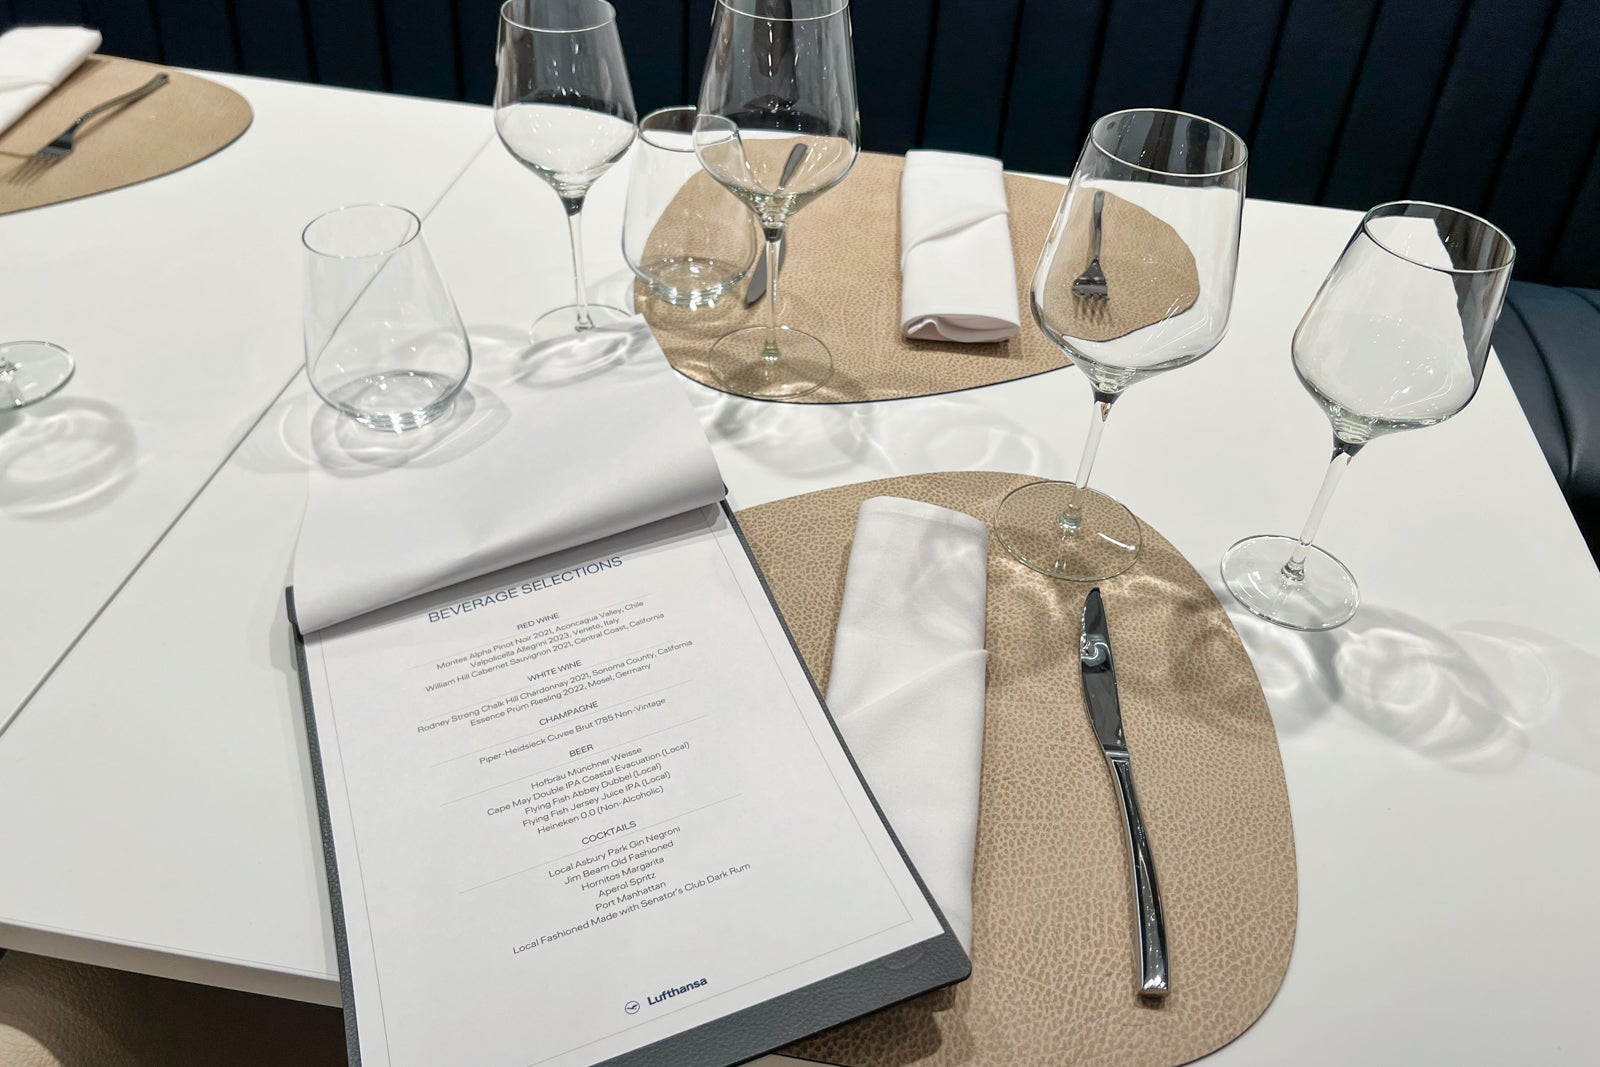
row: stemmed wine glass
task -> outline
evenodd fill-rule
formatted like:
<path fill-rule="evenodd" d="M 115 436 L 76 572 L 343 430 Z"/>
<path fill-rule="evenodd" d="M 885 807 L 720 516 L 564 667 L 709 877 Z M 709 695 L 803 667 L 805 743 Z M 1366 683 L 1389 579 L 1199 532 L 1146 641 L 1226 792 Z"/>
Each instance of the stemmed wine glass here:
<path fill-rule="evenodd" d="M 1238 256 L 1240 221 L 1246 186 L 1247 148 L 1237 134 L 1205 118 L 1168 110 L 1140 109 L 1115 112 L 1094 122 L 1043 249 L 1030 286 L 1030 308 L 1039 327 L 1090 380 L 1095 408 L 1075 480 L 1030 482 L 1007 495 L 996 513 L 995 532 L 1011 555 L 1034 570 L 1058 578 L 1092 582 L 1122 573 L 1137 560 L 1140 525 L 1124 505 L 1087 487 L 1099 442 L 1113 403 L 1133 384 L 1201 358 L 1221 341 L 1228 325 Z"/>
<path fill-rule="evenodd" d="M 760 398 L 793 398 L 815 391 L 832 375 L 832 356 L 821 339 L 777 322 L 778 252 L 791 216 L 845 178 L 859 153 L 859 125 L 848 0 L 719 0 L 700 95 L 694 147 L 703 167 L 753 211 L 766 239 L 767 325 L 736 329 L 713 344 L 708 365 L 719 383 L 733 393 Z"/>
<path fill-rule="evenodd" d="M 1292 340 L 1293 365 L 1301 383 L 1323 407 L 1334 428 L 1333 456 L 1300 537 L 1262 534 L 1239 541 L 1222 558 L 1222 576 L 1228 589 L 1251 613 L 1287 627 L 1311 631 L 1332 629 L 1352 617 L 1360 601 L 1355 578 L 1337 558 L 1311 544 L 1334 491 L 1351 460 L 1373 439 L 1390 433 L 1434 425 L 1461 411 L 1475 394 L 1484 372 L 1493 327 L 1502 307 L 1516 251 L 1506 234 L 1485 220 L 1449 207 L 1419 201 L 1382 204 L 1367 212 L 1301 320 Z"/>
<path fill-rule="evenodd" d="M 0 411 L 13 410 L 38 402 L 55 393 L 69 381 L 75 370 L 72 359 L 66 350 L 50 342 L 40 341 L 0 342 Z"/>
<path fill-rule="evenodd" d="M 553 309 L 533 324 L 532 339 L 536 342 L 624 320 L 630 313 L 621 309 L 588 301 L 583 263 L 581 224 L 583 203 L 592 184 L 626 153 L 636 134 L 636 112 L 612 5 L 604 0 L 506 0 L 500 10 L 494 122 L 500 138 L 511 154 L 555 189 L 568 218 L 575 283 L 575 303 Z"/>

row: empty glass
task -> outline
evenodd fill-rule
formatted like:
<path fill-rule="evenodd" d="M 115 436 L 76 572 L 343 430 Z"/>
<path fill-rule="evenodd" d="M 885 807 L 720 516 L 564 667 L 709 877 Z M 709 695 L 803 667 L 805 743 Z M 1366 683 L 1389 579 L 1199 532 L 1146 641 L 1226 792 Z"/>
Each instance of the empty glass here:
<path fill-rule="evenodd" d="M 1516 249 L 1505 234 L 1485 220 L 1443 205 L 1402 201 L 1374 207 L 1364 218 L 1310 305 L 1293 336 L 1292 357 L 1297 376 L 1332 421 L 1333 458 L 1300 536 L 1260 535 L 1237 542 L 1222 558 L 1222 576 L 1229 591 L 1252 613 L 1286 627 L 1312 631 L 1332 629 L 1351 618 L 1360 602 L 1354 577 L 1340 561 L 1311 542 L 1348 462 L 1373 439 L 1390 433 L 1434 425 L 1461 411 L 1475 394 L 1484 371 L 1493 327 L 1502 307 Z"/>
<path fill-rule="evenodd" d="M 1208 119 L 1173 111 L 1145 109 L 1113 113 L 1094 122 L 1046 241 L 1030 287 L 1030 308 L 1039 327 L 1090 380 L 1095 408 L 1075 481 L 1039 481 L 1017 488 L 1000 503 L 994 531 L 1011 555 L 1034 570 L 1058 578 L 1089 581 L 1113 577 L 1134 564 L 1140 544 L 1140 524 L 1120 502 L 1087 487 L 1103 428 L 1113 403 L 1133 384 L 1201 358 L 1221 341 L 1228 326 L 1238 257 L 1240 223 L 1246 183 L 1247 149 L 1240 137 Z"/>
<path fill-rule="evenodd" d="M 0 411 L 17 409 L 37 402 L 55 393 L 69 381 L 74 372 L 74 364 L 68 352 L 60 346 L 44 341 L 14 341 L 0 343 Z"/>
<path fill-rule="evenodd" d="M 310 222 L 302 236 L 305 253 L 303 328 L 307 372 L 311 386 L 324 401 L 372 429 L 397 432 L 423 426 L 447 412 L 471 370 L 470 346 L 459 315 L 423 241 L 420 220 L 408 210 L 390 205 L 368 204 L 335 209 Z"/>
<path fill-rule="evenodd" d="M 653 292 L 674 305 L 692 307 L 711 304 L 740 281 L 750 269 L 756 253 L 756 232 L 742 203 L 703 171 L 694 150 L 695 107 L 682 106 L 656 110 L 639 121 L 639 141 L 633 153 L 623 230 L 623 253 L 632 270 Z"/>
<path fill-rule="evenodd" d="M 832 376 L 832 354 L 819 338 L 776 322 L 780 246 L 792 215 L 846 178 L 859 152 L 859 124 L 848 0 L 718 0 L 700 95 L 695 147 L 703 167 L 753 211 L 766 239 L 767 325 L 736 329 L 717 340 L 709 354 L 710 370 L 729 392 L 760 398 L 792 398 L 815 391 Z"/>
<path fill-rule="evenodd" d="M 591 185 L 625 154 L 636 136 L 636 112 L 612 5 L 602 0 L 506 0 L 500 11 L 494 122 L 500 139 L 510 153 L 556 191 L 568 220 L 575 288 L 575 303 L 549 311 L 533 324 L 531 335 L 535 343 L 623 321 L 631 314 L 620 308 L 593 303 L 588 299 L 582 253 L 581 219 L 584 202 Z"/>

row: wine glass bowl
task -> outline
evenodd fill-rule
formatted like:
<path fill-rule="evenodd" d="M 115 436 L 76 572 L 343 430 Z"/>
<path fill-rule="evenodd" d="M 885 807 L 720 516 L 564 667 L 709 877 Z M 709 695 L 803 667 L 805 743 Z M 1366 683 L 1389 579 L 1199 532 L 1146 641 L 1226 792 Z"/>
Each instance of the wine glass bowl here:
<path fill-rule="evenodd" d="M 1090 381 L 1095 407 L 1078 472 L 1073 481 L 1040 481 L 1020 487 L 1003 500 L 995 520 L 996 534 L 1013 557 L 1033 569 L 1056 578 L 1090 581 L 1114 577 L 1135 563 L 1141 536 L 1139 523 L 1123 504 L 1087 486 L 1100 437 L 1114 401 L 1134 384 L 1194 361 L 1212 350 L 1226 334 L 1236 274 L 1248 152 L 1240 137 L 1209 119 L 1176 111 L 1140 109 L 1107 114 L 1093 124 L 1044 246 L 1029 289 L 1029 308 L 1040 330 L 1063 350 Z"/>
<path fill-rule="evenodd" d="M 1515 257 L 1515 247 L 1502 231 L 1480 218 L 1444 205 L 1407 201 L 1380 205 L 1367 212 L 1296 328 L 1291 347 L 1295 375 L 1331 421 L 1334 455 L 1300 537 L 1262 534 L 1239 541 L 1222 558 L 1222 577 L 1231 594 L 1253 614 L 1290 628 L 1315 631 L 1337 628 L 1353 616 L 1361 601 L 1356 580 L 1344 564 L 1312 542 L 1335 489 L 1350 461 L 1372 440 L 1388 434 L 1435 425 L 1462 411 L 1474 396 L 1485 370 L 1493 327 L 1502 306 Z"/>
<path fill-rule="evenodd" d="M 753 212 L 766 240 L 767 325 L 737 329 L 715 342 L 707 359 L 712 374 L 723 388 L 740 395 L 773 399 L 795 398 L 819 389 L 832 375 L 832 355 L 820 338 L 777 322 L 778 253 L 791 217 L 848 176 L 859 152 L 859 129 L 848 0 L 719 0 L 699 101 L 694 148 L 703 168 Z"/>
<path fill-rule="evenodd" d="M 624 155 L 635 139 L 637 117 L 613 8 L 606 0 L 506 0 L 500 9 L 494 118 L 497 135 L 510 154 L 550 186 L 559 198 L 568 219 L 575 287 L 575 303 L 549 311 L 535 323 L 530 333 L 535 343 L 625 320 L 631 314 L 624 309 L 592 303 L 587 296 L 582 253 L 582 208 L 590 186 Z"/>

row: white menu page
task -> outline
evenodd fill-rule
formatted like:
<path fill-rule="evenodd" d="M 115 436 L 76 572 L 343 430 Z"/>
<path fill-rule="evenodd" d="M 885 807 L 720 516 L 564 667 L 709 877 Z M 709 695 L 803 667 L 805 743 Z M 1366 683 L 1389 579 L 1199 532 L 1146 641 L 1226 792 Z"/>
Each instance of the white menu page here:
<path fill-rule="evenodd" d="M 941 924 L 860 783 L 725 512 L 713 506 L 386 608 L 306 636 L 304 654 L 335 853 L 361 1061 L 369 1067 L 469 1063 L 479 1067 L 568 1067 L 605 1061 L 940 936 Z"/>

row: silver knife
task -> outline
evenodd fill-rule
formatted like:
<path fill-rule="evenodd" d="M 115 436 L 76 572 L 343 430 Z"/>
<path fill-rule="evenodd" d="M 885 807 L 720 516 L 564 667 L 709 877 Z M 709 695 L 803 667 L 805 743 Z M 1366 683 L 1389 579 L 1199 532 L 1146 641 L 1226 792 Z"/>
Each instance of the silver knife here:
<path fill-rule="evenodd" d="M 1138 994 L 1158 999 L 1167 995 L 1169 987 L 1167 943 L 1164 920 L 1152 854 L 1136 795 L 1124 734 L 1114 666 L 1104 606 L 1099 588 L 1091 589 L 1083 610 L 1080 649 L 1082 688 L 1091 723 L 1119 793 L 1130 852 L 1137 923 L 1137 942 L 1139 959 Z"/>
<path fill-rule="evenodd" d="M 752 306 L 763 298 L 767 291 L 767 280 L 766 257 L 764 252 L 758 255 L 755 265 L 750 274 L 750 279 L 745 298 L 746 307 Z M 781 173 L 779 182 L 775 192 L 783 191 L 808 153 L 808 146 L 803 143 L 796 143 L 792 148 Z M 780 273 L 786 252 L 786 240 L 779 240 L 777 252 L 777 263 Z"/>

